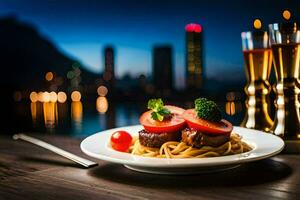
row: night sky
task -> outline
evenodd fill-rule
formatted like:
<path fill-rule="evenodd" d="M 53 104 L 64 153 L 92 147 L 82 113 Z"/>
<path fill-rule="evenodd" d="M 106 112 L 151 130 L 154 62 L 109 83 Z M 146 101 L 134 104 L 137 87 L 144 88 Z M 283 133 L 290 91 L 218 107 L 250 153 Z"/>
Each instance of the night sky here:
<path fill-rule="evenodd" d="M 292 13 L 292 18 L 299 20 L 300 1 L 279 1 L 251 0 L 243 1 L 225 0 L 193 1 L 189 0 L 175 1 L 141 1 L 123 0 L 93 1 L 89 0 L 81 1 L 71 1 L 67 0 L 55 1 L 9 0 L 5 1 L 0 0 L 0 17 L 10 15 L 16 15 L 20 21 L 32 24 L 37 27 L 40 33 L 51 40 L 60 49 L 69 56 L 79 60 L 93 72 L 100 73 L 103 69 L 103 47 L 110 44 L 114 45 L 117 51 L 116 64 L 116 73 L 119 78 L 127 73 L 138 75 L 142 73 L 149 75 L 151 73 L 152 53 L 153 46 L 157 44 L 168 44 L 173 45 L 176 80 L 176 86 L 181 87 L 184 81 L 185 53 L 185 41 L 184 28 L 187 23 L 199 23 L 203 26 L 204 34 L 205 70 L 208 77 L 221 80 L 236 79 L 240 80 L 244 79 L 243 60 L 241 49 L 240 32 L 252 29 L 252 21 L 256 18 L 261 18 L 265 29 L 269 23 L 281 21 L 281 12 L 285 9 L 289 9 Z"/>

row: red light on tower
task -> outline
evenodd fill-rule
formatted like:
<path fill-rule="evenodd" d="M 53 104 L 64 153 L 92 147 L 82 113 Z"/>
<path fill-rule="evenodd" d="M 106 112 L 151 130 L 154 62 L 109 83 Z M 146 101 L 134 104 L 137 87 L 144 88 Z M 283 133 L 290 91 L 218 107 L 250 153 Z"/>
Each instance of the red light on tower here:
<path fill-rule="evenodd" d="M 187 24 L 185 28 L 186 32 L 193 32 L 200 33 L 202 30 L 202 26 L 200 24 L 190 23 L 191 24 Z"/>

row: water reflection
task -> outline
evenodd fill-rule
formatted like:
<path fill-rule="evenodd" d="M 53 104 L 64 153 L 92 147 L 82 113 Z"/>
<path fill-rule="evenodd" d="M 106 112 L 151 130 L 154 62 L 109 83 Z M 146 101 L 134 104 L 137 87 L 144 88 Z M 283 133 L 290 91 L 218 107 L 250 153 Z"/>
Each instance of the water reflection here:
<path fill-rule="evenodd" d="M 83 109 L 82 102 L 80 101 L 73 101 L 71 104 L 71 118 L 73 123 L 72 124 L 76 131 L 81 131 L 82 129 L 82 123 Z"/>
<path fill-rule="evenodd" d="M 57 126 L 62 127 L 68 127 L 69 123 L 68 122 L 69 116 L 68 118 L 69 114 L 69 108 L 67 103 L 60 103 L 58 100 L 57 107 L 57 116 L 58 114 L 57 120 L 58 118 L 57 122 Z"/>
<path fill-rule="evenodd" d="M 49 98 L 44 96 L 44 92 L 43 91 L 40 100 L 47 100 L 47 102 L 43 102 L 37 101 L 39 93 L 33 93 L 31 99 L 33 100 L 30 104 L 31 117 L 33 131 L 50 131 L 51 133 L 64 134 L 69 134 L 76 137 L 84 137 L 89 135 L 106 129 L 118 127 L 138 124 L 140 114 L 145 111 L 146 107 L 143 103 L 135 102 L 126 102 L 118 103 L 110 102 L 108 97 L 102 96 L 98 96 L 94 103 L 89 101 L 66 101 L 67 97 L 66 93 L 57 93 L 57 98 L 51 97 L 51 93 L 48 92 Z M 226 114 L 224 117 L 236 125 L 239 124 L 244 114 L 242 111 L 242 105 L 241 101 L 233 100 L 222 104 Z M 180 105 L 179 103 L 175 103 L 175 105 Z M 105 93 L 99 92 L 103 95 Z"/>
<path fill-rule="evenodd" d="M 57 117 L 57 107 L 55 102 L 44 102 L 43 105 L 44 118 L 45 126 L 46 128 L 50 129 L 54 128 L 56 123 Z"/>
<path fill-rule="evenodd" d="M 35 102 L 31 102 L 30 106 L 31 110 L 31 114 L 33 127 L 36 127 L 37 123 L 37 103 Z"/>
<path fill-rule="evenodd" d="M 43 108 L 43 104 L 39 102 L 31 102 L 30 107 L 31 112 L 32 124 L 33 128 L 39 127 L 42 124 L 44 124 Z"/>
<path fill-rule="evenodd" d="M 101 96 L 97 98 L 96 103 L 96 108 L 98 112 L 103 114 L 107 112 L 109 104 L 108 106 L 108 103 L 107 98 L 103 96 Z"/>

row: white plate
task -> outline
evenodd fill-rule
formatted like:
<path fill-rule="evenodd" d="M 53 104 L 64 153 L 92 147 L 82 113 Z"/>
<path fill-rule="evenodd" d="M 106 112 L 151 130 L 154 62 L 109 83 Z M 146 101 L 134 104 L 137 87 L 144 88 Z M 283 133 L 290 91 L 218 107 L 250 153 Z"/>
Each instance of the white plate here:
<path fill-rule="evenodd" d="M 126 153 L 116 151 L 111 148 L 109 142 L 112 133 L 118 130 L 123 130 L 128 132 L 134 136 L 138 135 L 138 131 L 144 128 L 140 125 L 135 126 L 130 126 L 117 128 L 104 131 L 95 134 L 88 137 L 82 141 L 80 147 L 84 153 L 92 157 L 107 161 L 121 164 L 130 169 L 142 172 L 161 174 L 182 174 L 201 173 L 211 171 L 230 169 L 240 165 L 242 163 L 264 159 L 278 154 L 284 148 L 284 143 L 282 139 L 274 135 L 251 129 L 248 129 L 240 127 L 234 127 L 234 132 L 242 136 L 243 140 L 254 148 L 249 152 L 235 155 L 207 158 L 191 158 L 177 159 L 155 158 L 151 158 L 133 155 Z"/>

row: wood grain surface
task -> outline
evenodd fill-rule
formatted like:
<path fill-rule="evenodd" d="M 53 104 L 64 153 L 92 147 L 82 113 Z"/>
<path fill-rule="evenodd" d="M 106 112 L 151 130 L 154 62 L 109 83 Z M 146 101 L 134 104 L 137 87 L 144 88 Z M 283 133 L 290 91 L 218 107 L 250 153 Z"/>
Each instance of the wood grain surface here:
<path fill-rule="evenodd" d="M 52 199 L 74 200 L 87 199 L 194 199 L 273 199 L 300 199 L 300 155 L 294 154 L 281 154 L 272 158 L 261 161 L 245 164 L 239 167 L 228 171 L 206 174 L 179 176 L 154 175 L 135 172 L 127 169 L 121 165 L 114 164 L 102 161 L 99 161 L 99 166 L 89 169 L 85 169 L 74 163 L 48 151 L 21 141 L 13 141 L 9 136 L 0 136 L 0 199 L 41 199 L 45 200 Z M 47 134 L 43 135 L 30 134 L 33 136 L 39 138 L 64 149 L 81 156 L 86 157 L 80 150 L 79 145 L 81 140 L 72 138 Z"/>

